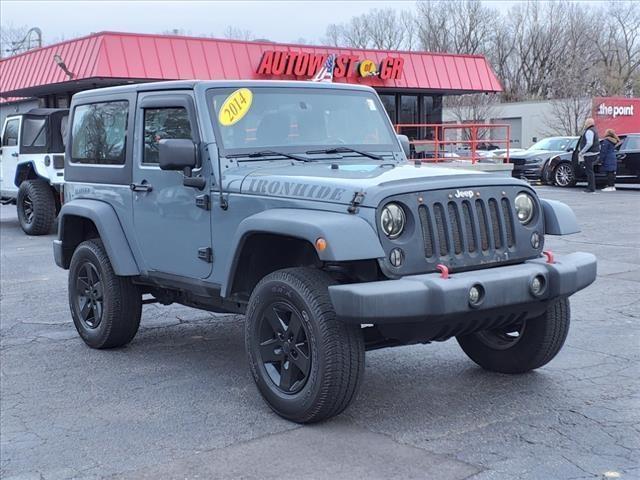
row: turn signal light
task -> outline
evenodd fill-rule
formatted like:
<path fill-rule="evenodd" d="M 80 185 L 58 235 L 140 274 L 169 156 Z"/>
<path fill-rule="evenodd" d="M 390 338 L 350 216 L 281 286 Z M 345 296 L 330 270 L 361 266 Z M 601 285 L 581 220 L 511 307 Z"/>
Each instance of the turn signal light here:
<path fill-rule="evenodd" d="M 327 247 L 327 243 L 325 239 L 321 237 L 315 241 L 315 245 L 316 249 L 320 252 L 324 251 Z"/>

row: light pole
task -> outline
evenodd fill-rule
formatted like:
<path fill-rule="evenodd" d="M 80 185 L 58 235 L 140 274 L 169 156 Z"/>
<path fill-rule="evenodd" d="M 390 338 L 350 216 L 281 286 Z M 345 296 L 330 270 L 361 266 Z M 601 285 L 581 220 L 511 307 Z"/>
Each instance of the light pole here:
<path fill-rule="evenodd" d="M 14 55 L 22 51 L 26 51 L 30 50 L 34 48 L 38 48 L 42 47 L 42 32 L 40 28 L 36 27 L 31 27 L 26 33 L 23 39 L 15 42 L 11 42 L 11 48 L 5 50 L 11 54 L 9 55 Z M 31 46 L 34 40 L 35 40 L 35 46 Z"/>

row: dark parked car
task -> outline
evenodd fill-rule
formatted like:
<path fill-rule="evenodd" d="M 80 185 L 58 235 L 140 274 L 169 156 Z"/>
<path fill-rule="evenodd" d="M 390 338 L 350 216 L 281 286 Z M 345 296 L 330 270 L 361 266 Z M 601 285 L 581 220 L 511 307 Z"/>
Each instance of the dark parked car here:
<path fill-rule="evenodd" d="M 513 165 L 512 175 L 515 177 L 530 180 L 543 180 L 549 160 L 557 155 L 566 154 L 573 151 L 579 137 L 548 137 L 537 142 L 527 149 L 511 153 L 509 160 Z"/>
<path fill-rule="evenodd" d="M 547 183 L 562 187 L 572 187 L 579 181 L 586 181 L 584 165 L 578 162 L 578 152 L 573 150 L 569 152 L 564 152 L 553 157 L 549 162 L 545 171 L 543 180 Z M 616 155 L 618 163 L 616 182 L 640 182 L 640 132 L 620 136 L 621 142 L 616 149 Z M 603 181 L 607 173 L 600 171 L 600 166 L 595 165 L 596 182 Z"/>

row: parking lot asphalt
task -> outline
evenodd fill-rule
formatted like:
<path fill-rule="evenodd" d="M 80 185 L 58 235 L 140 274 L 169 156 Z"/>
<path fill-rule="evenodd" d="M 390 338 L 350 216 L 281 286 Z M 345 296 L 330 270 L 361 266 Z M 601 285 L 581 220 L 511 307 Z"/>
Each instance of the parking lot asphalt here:
<path fill-rule="evenodd" d="M 569 237 L 547 237 L 547 246 L 557 254 L 588 250 L 600 259 L 596 284 L 572 297 L 572 325 L 566 345 L 554 361 L 535 372 L 519 376 L 487 373 L 468 360 L 455 341 L 368 352 L 365 378 L 358 398 L 342 416 L 320 425 L 298 426 L 275 416 L 259 396 L 250 375 L 244 350 L 242 316 L 216 315 L 180 306 L 145 305 L 139 334 L 127 348 L 107 351 L 91 350 L 81 342 L 72 324 L 67 303 L 67 273 L 54 265 L 51 243 L 54 236 L 28 237 L 20 230 L 13 205 L 0 207 L 1 252 L 0 319 L 0 477 L 4 479 L 129 478 L 242 478 L 246 479 L 333 478 L 544 479 L 640 478 L 640 190 L 628 190 L 590 195 L 577 191 L 540 187 L 540 196 L 567 202 L 577 214 L 583 232 Z"/>

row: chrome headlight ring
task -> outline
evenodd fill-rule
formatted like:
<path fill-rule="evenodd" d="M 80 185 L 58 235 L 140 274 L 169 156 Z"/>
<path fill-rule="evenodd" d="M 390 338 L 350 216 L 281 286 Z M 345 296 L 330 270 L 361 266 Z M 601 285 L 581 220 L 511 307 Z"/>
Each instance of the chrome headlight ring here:
<path fill-rule="evenodd" d="M 398 238 L 404 230 L 406 223 L 406 215 L 402 206 L 395 202 L 391 202 L 384 206 L 381 212 L 380 219 L 380 227 L 385 235 L 392 240 Z"/>
<path fill-rule="evenodd" d="M 514 201 L 514 205 L 517 218 L 521 224 L 526 225 L 530 223 L 533 219 L 535 215 L 536 208 L 536 204 L 533 198 L 529 193 L 521 192 L 515 197 Z"/>

